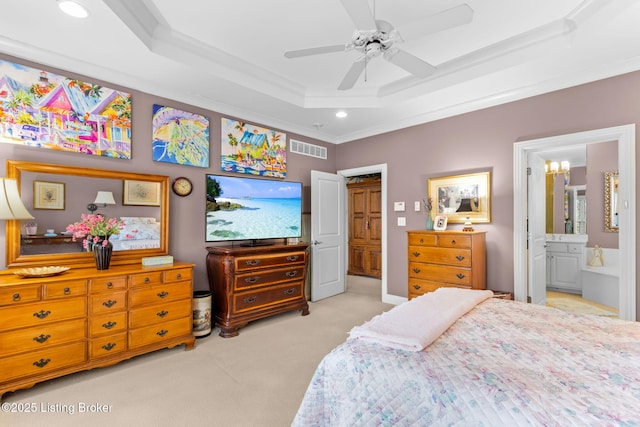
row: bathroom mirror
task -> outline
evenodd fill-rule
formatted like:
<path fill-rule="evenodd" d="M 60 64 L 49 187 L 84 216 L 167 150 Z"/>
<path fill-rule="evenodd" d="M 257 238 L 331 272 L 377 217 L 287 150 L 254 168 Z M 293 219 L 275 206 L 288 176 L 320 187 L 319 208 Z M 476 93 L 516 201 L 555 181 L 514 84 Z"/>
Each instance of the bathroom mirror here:
<path fill-rule="evenodd" d="M 54 244 L 53 240 L 49 241 L 50 245 L 33 245 L 28 252 L 21 246 L 33 244 L 25 231 L 27 223 L 37 223 L 38 233 L 44 233 L 55 224 L 55 233 L 61 236 L 68 224 L 80 221 L 81 214 L 89 212 L 86 206 L 94 201 L 97 191 L 102 190 L 113 191 L 117 206 L 99 207 L 95 213 L 101 213 L 109 217 L 155 218 L 159 232 L 157 242 L 152 248 L 130 249 L 114 250 L 111 265 L 118 265 L 139 263 L 142 257 L 166 255 L 168 251 L 169 204 L 168 199 L 169 177 L 165 176 L 32 162 L 8 160 L 6 168 L 7 177 L 17 179 L 22 201 L 36 219 L 30 221 L 6 220 L 6 254 L 8 267 L 59 265 L 79 267 L 95 267 L 93 254 L 83 250 L 80 242 L 72 242 L 69 235 L 62 244 Z M 62 209 L 55 210 L 38 207 L 33 199 L 34 189 L 40 182 L 57 184 L 66 193 L 60 196 L 67 200 Z M 151 187 L 157 190 L 157 198 L 151 203 L 126 202 L 123 198 L 125 186 L 132 183 Z M 84 196 L 77 195 L 84 192 Z"/>
<path fill-rule="evenodd" d="M 605 204 L 605 226 L 604 228 L 606 232 L 619 232 L 618 211 L 618 199 L 619 175 L 617 171 L 612 172 L 604 172 L 604 186 L 605 192 L 604 196 Z"/>

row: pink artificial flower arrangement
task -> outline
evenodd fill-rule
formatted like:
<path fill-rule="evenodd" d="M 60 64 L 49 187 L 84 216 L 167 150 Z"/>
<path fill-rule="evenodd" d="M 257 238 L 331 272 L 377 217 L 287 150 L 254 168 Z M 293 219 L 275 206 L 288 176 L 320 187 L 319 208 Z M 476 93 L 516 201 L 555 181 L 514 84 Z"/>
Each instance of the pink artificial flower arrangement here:
<path fill-rule="evenodd" d="M 108 241 L 108 236 L 120 234 L 120 230 L 123 226 L 123 222 L 117 218 L 108 218 L 100 214 L 81 214 L 81 221 L 68 225 L 65 231 L 72 233 L 73 242 L 77 239 L 84 239 L 83 244 L 83 248 L 87 249 L 87 243 L 91 240 L 94 244 L 98 243 L 103 238 L 101 245 L 106 246 Z"/>

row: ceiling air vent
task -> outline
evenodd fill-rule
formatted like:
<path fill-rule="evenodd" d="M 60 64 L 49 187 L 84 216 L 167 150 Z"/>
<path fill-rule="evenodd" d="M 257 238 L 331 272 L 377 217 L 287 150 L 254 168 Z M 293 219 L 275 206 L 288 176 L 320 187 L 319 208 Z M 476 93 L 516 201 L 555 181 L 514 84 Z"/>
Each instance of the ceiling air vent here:
<path fill-rule="evenodd" d="M 308 143 L 290 139 L 290 151 L 296 153 L 316 158 L 327 159 L 327 149 L 324 147 Z"/>

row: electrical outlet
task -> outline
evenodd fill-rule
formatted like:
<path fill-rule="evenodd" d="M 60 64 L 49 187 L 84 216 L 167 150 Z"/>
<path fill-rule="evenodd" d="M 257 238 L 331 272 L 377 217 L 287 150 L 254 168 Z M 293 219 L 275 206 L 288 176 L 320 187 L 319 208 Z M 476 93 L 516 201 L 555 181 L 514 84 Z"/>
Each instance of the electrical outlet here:
<path fill-rule="evenodd" d="M 397 220 L 397 225 L 400 226 L 406 226 L 406 218 L 404 217 L 398 217 Z"/>

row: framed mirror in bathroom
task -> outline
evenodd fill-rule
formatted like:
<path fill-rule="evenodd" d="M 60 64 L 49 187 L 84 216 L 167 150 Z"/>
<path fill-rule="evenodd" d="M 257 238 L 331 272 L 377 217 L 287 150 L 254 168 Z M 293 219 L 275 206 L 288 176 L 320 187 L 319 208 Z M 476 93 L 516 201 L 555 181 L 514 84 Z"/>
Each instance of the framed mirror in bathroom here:
<path fill-rule="evenodd" d="M 619 177 L 618 171 L 604 172 L 604 201 L 605 213 L 604 211 L 605 223 L 604 230 L 607 232 L 619 232 L 618 211 L 618 199 Z"/>

